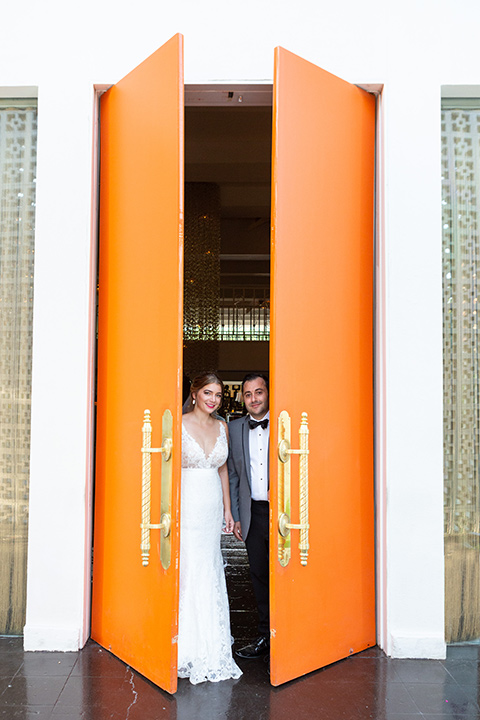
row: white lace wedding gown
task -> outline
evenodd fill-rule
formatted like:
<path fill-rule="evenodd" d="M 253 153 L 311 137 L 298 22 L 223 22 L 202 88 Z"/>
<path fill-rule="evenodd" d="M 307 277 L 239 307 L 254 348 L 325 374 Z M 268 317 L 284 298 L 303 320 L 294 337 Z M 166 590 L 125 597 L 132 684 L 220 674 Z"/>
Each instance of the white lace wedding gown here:
<path fill-rule="evenodd" d="M 219 423 L 219 433 L 215 446 L 207 458 L 201 447 L 182 425 L 182 466 L 181 489 L 179 632 L 178 637 L 178 677 L 189 677 L 191 684 L 197 684 L 206 680 L 217 681 L 239 677 L 242 673 L 232 656 L 229 609 L 220 539 L 223 520 L 223 503 L 221 482 L 218 470 L 225 462 L 228 454 L 228 445 L 224 425 Z"/>

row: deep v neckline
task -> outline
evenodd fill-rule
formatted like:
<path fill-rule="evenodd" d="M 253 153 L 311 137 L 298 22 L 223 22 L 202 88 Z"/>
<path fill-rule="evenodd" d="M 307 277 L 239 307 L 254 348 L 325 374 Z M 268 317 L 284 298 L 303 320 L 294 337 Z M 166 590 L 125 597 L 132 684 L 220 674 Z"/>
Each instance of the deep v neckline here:
<path fill-rule="evenodd" d="M 215 442 L 208 456 L 205 451 L 198 441 L 192 435 L 188 430 L 184 423 L 182 421 L 182 427 L 191 440 L 199 447 L 202 452 L 204 456 L 206 461 L 208 461 L 216 448 L 219 441 L 222 435 L 222 431 L 223 427 L 221 422 L 219 422 L 220 428 Z"/>

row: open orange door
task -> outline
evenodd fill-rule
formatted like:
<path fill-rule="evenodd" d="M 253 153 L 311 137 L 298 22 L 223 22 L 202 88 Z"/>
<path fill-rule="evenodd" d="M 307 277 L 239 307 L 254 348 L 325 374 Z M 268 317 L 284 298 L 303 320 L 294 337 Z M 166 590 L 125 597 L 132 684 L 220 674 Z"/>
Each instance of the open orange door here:
<path fill-rule="evenodd" d="M 183 38 L 178 34 L 105 94 L 101 102 L 101 150 L 98 393 L 95 503 L 92 638 L 171 694 L 177 689 L 176 651 L 178 593 L 180 438 L 181 403 L 183 258 Z M 149 443 L 142 434 L 145 410 L 150 409 L 153 430 L 151 446 L 159 448 L 162 442 L 162 418 L 168 409 L 174 419 L 164 431 L 172 440 L 172 452 L 151 454 L 151 524 L 160 524 L 161 511 L 171 515 L 171 533 L 165 538 L 166 529 L 141 530 L 149 491 L 142 487 L 143 446 Z M 164 492 L 160 503 L 160 474 L 166 467 L 170 475 L 169 506 Z M 148 546 L 142 564 L 141 541 Z M 164 551 L 168 540 L 168 559 Z"/>
<path fill-rule="evenodd" d="M 373 436 L 373 284 L 375 97 L 282 49 L 275 50 L 272 218 L 271 433 L 271 681 L 276 686 L 375 644 Z M 288 454 L 288 442 L 282 442 L 282 462 L 278 458 L 278 417 L 283 410 L 291 417 L 291 448 L 299 450 L 299 429 L 302 413 L 307 413 L 309 455 Z M 299 501 L 299 466 L 308 464 L 308 504 Z M 287 528 L 288 524 L 309 524 L 308 538 L 303 534 L 305 566 L 301 564 L 299 548 L 300 529 Z M 291 467 L 291 502 L 283 483 L 286 467 Z M 278 517 L 282 515 L 283 535 L 278 532 Z M 288 421 L 282 416 L 281 433 Z"/>

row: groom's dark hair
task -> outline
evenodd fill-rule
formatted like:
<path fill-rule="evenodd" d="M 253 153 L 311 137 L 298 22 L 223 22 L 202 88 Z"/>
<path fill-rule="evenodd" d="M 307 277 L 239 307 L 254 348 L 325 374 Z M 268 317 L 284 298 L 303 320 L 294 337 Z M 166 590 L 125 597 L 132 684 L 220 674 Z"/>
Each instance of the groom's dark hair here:
<path fill-rule="evenodd" d="M 267 390 L 269 390 L 269 382 L 268 375 L 260 372 L 251 372 L 246 375 L 243 379 L 242 384 L 242 394 L 243 392 L 245 383 L 252 381 L 258 378 L 260 378 L 264 380 Z"/>

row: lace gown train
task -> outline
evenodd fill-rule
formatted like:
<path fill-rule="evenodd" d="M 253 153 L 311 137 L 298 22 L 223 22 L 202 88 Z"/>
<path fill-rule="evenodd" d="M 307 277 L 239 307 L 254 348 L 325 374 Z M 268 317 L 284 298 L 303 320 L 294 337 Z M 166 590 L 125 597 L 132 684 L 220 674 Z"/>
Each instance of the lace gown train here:
<path fill-rule="evenodd" d="M 189 677 L 191 684 L 197 684 L 206 680 L 217 681 L 239 677 L 242 673 L 232 657 L 229 610 L 223 561 L 220 546 L 221 531 L 223 520 L 223 502 L 220 476 L 217 469 L 227 460 L 228 446 L 224 425 L 220 423 L 219 435 L 212 451 L 207 458 L 204 451 L 182 425 L 181 531 L 180 552 L 180 587 L 178 653 L 178 677 Z"/>

